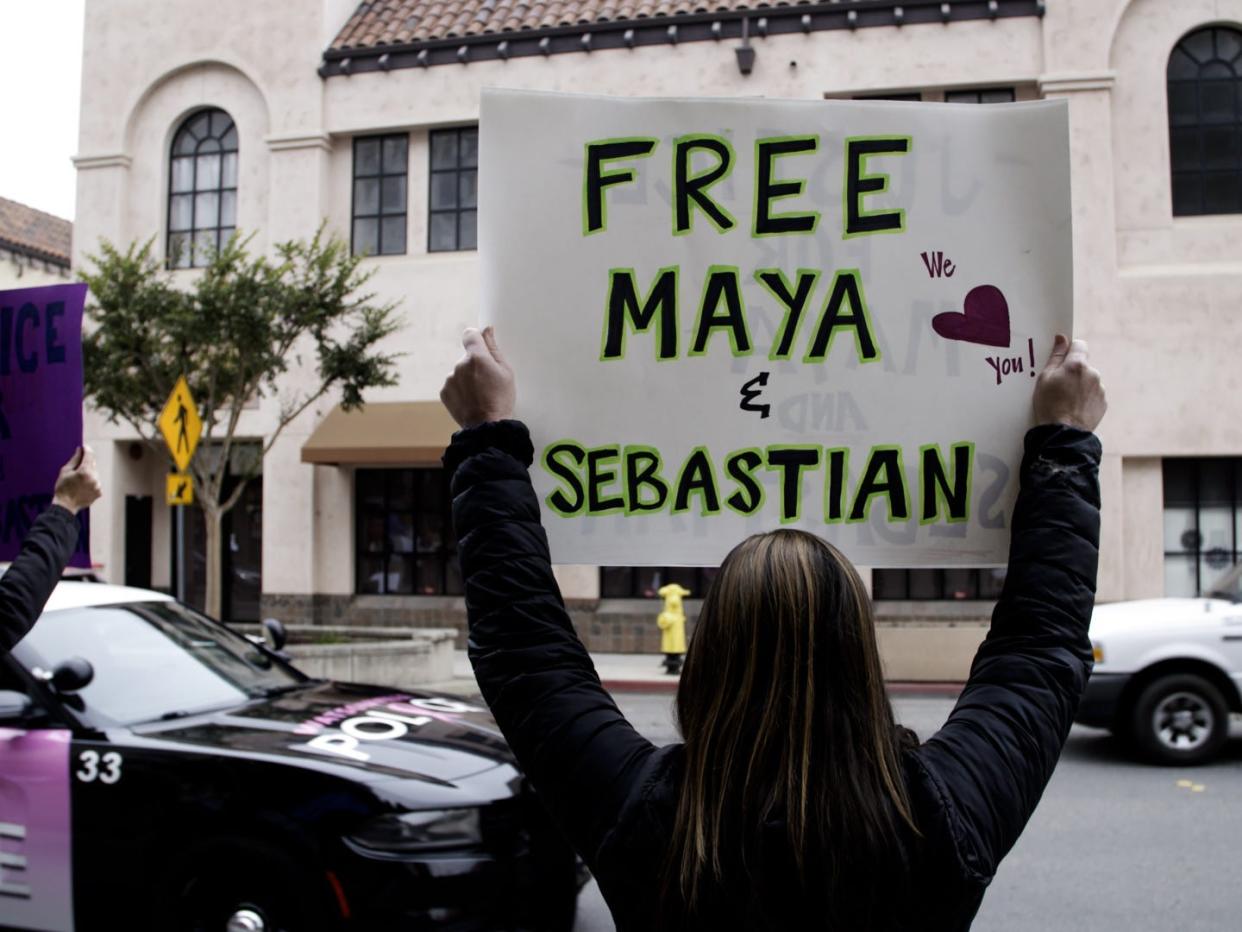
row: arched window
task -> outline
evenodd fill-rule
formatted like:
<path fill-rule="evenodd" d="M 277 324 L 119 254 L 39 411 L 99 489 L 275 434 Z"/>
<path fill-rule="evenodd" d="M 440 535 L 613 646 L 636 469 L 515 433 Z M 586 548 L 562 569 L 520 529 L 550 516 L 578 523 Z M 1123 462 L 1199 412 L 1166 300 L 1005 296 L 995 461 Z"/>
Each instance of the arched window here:
<path fill-rule="evenodd" d="M 1185 36 L 1172 51 L 1167 68 L 1173 215 L 1242 213 L 1242 30 L 1217 26 L 1200 29 Z"/>
<path fill-rule="evenodd" d="M 213 252 L 228 241 L 235 229 L 238 168 L 238 136 L 232 118 L 222 110 L 213 108 L 196 112 L 184 121 L 174 136 L 170 155 L 167 255 L 169 266 L 180 268 L 206 266 Z"/>

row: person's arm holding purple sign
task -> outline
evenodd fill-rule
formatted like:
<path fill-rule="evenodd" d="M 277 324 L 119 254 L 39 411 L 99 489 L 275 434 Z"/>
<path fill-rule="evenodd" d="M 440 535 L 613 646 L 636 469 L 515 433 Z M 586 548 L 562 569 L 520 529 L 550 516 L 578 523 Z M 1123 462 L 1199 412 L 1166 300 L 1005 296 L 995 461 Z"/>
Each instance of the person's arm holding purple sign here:
<path fill-rule="evenodd" d="M 20 552 L 0 578 L 0 652 L 6 652 L 21 640 L 36 621 L 76 547 L 80 530 L 76 515 L 99 498 L 101 493 L 94 454 L 89 447 L 81 447 L 61 470 L 55 486 L 52 503 L 36 520 L 23 541 Z"/>

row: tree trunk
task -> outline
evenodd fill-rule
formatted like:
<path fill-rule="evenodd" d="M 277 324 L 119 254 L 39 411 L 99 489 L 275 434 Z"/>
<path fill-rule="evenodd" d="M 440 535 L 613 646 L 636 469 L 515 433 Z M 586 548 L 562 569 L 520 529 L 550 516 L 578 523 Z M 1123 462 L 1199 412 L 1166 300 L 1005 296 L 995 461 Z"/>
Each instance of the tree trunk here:
<path fill-rule="evenodd" d="M 221 542 L 222 514 L 217 508 L 203 508 L 205 531 L 205 589 L 204 610 L 207 615 L 218 620 L 224 620 L 221 613 L 222 605 L 222 547 Z"/>

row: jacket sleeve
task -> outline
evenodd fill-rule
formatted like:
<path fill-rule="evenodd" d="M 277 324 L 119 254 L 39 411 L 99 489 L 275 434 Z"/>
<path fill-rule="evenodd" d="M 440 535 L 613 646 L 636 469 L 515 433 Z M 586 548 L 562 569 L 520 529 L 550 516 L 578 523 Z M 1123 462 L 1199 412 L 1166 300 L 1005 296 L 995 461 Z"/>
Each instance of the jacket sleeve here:
<path fill-rule="evenodd" d="M 453 516 L 464 583 L 469 627 L 468 651 L 482 694 L 531 783 L 589 865 L 654 749 L 625 719 L 600 682 L 589 655 L 574 630 L 552 572 L 547 541 L 527 467 L 533 459 L 527 428 L 517 421 L 501 421 L 458 432 L 443 459 L 452 476 Z"/>
<path fill-rule="evenodd" d="M 7 652 L 21 640 L 36 621 L 77 544 L 80 529 L 76 519 L 69 511 L 57 505 L 51 505 L 37 518 L 26 537 L 16 558 L 0 578 L 0 650 Z"/>
<path fill-rule="evenodd" d="M 1022 832 L 1055 768 L 1093 664 L 1088 628 L 1094 601 L 1098 556 L 1100 443 L 1092 433 L 1058 425 L 1044 425 L 1028 432 L 1021 472 L 1021 486 L 1014 513 L 1007 578 L 993 615 L 990 631 L 974 659 L 967 684 L 945 726 L 916 753 L 944 800 L 963 865 L 979 879 L 989 879 Z"/>

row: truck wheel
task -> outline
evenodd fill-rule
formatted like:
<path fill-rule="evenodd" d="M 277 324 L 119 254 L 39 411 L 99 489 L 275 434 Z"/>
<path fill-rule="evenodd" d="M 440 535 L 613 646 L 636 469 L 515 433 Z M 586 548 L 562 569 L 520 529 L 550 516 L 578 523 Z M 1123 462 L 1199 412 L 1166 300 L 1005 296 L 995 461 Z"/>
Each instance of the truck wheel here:
<path fill-rule="evenodd" d="M 1175 674 L 1161 678 L 1148 685 L 1140 695 L 1134 707 L 1131 728 L 1133 739 L 1144 754 L 1158 763 L 1170 765 L 1194 765 L 1206 762 L 1215 755 L 1228 736 L 1228 708 L 1218 690 L 1204 678 L 1191 674 Z"/>

